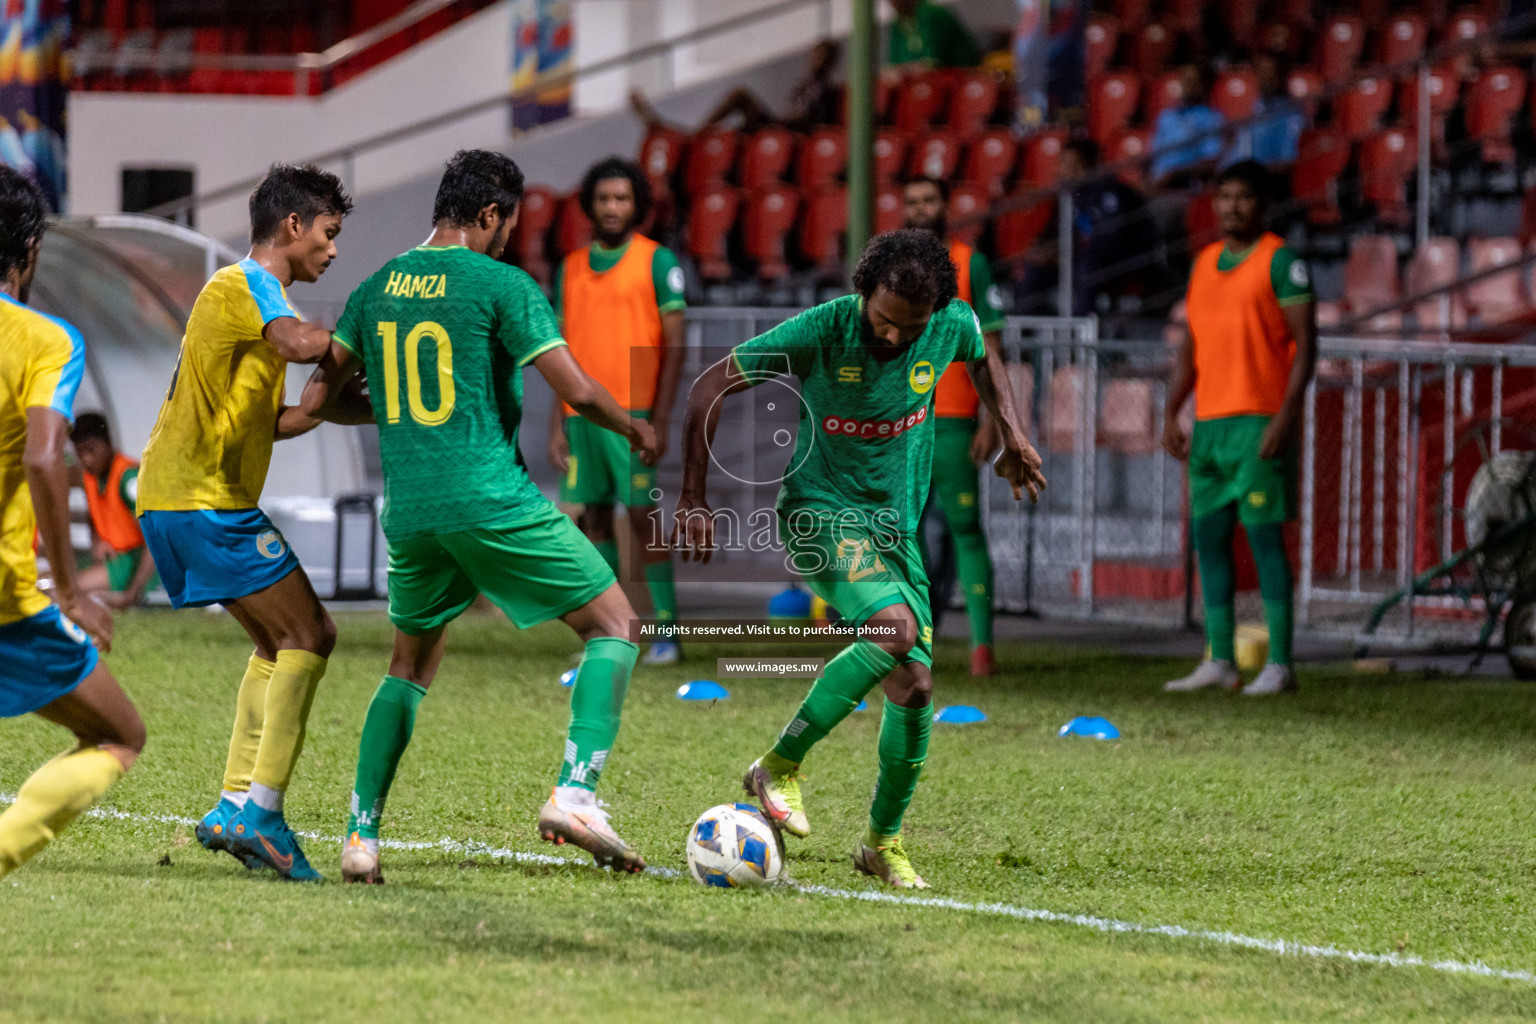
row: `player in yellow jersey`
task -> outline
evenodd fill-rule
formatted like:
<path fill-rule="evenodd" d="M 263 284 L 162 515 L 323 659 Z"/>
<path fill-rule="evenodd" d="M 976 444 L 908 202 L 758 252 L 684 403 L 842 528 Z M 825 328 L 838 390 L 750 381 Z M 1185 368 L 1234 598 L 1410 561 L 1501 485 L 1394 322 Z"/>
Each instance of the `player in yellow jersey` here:
<path fill-rule="evenodd" d="M 330 349 L 330 332 L 302 321 L 287 301 L 285 288 L 296 281 L 316 281 L 336 256 L 335 239 L 352 205 L 336 176 L 310 166 L 274 165 L 250 198 L 252 247 L 247 258 L 214 274 L 194 304 L 167 396 L 142 457 L 137 508 L 145 540 L 174 607 L 222 604 L 249 634 L 256 647 L 242 678 L 220 802 L 197 825 L 197 838 L 207 849 L 226 849 L 251 867 L 266 863 L 287 879 L 318 880 L 283 817 L 283 799 L 303 744 L 309 707 L 335 641 L 335 628 L 283 536 L 258 507 L 274 440 L 299 436 L 320 422 L 283 403 L 287 363 L 317 363 Z"/>
<path fill-rule="evenodd" d="M 0 878 L 21 865 L 98 798 L 132 766 L 146 739 L 136 708 L 101 661 L 91 637 L 106 651 L 113 635 L 111 613 L 79 588 L 70 541 L 69 480 L 64 454 L 76 394 L 85 370 L 84 340 L 74 326 L 25 306 L 37 264 L 47 211 L 37 186 L 0 164 L 0 718 L 35 713 L 74 732 L 79 744 L 38 769 L 21 787 L 14 802 L 0 817 Z M 51 564 L 55 604 L 39 590 L 33 539 L 39 533 Z"/>

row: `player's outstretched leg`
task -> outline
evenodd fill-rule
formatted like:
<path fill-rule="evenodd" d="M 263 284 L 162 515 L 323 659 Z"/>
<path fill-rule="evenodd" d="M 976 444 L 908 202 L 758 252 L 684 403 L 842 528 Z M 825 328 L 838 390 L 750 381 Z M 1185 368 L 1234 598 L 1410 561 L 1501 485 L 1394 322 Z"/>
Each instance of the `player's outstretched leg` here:
<path fill-rule="evenodd" d="M 591 602 L 561 617 L 587 644 L 574 684 L 571 700 L 572 712 L 561 771 L 549 801 L 542 807 L 537 821 L 541 837 L 558 845 L 571 843 L 592 854 L 597 864 L 634 872 L 643 870 L 646 862 L 612 829 L 607 814 L 596 801 L 595 790 L 619 729 L 622 709 L 639 648 L 625 638 L 635 613 L 616 582 Z"/>
<path fill-rule="evenodd" d="M 878 644 L 860 640 L 843 650 L 827 664 L 821 677 L 816 680 L 800 708 L 781 733 L 773 748 L 748 768 L 743 784 L 746 791 L 760 801 L 767 816 L 785 830 L 802 838 L 811 832 L 800 788 L 800 766 L 810 749 L 850 714 L 877 683 L 896 667 L 896 659 Z"/>
<path fill-rule="evenodd" d="M 379 838 L 385 804 L 401 759 L 412 737 L 417 711 L 441 661 L 445 644 L 445 628 L 438 628 L 418 637 L 397 630 L 390 668 L 370 702 L 359 744 L 359 756 L 341 864 L 344 883 L 384 884 L 380 865 Z"/>
<path fill-rule="evenodd" d="M 227 840 L 236 856 L 256 857 L 290 881 L 315 881 L 321 878 L 308 861 L 283 813 L 284 797 L 305 740 L 309 710 L 336 639 L 335 628 L 302 569 L 295 569 L 274 585 L 225 605 L 261 645 L 265 638 L 276 648 L 263 709 L 262 732 L 247 802 L 227 823 Z"/>
<path fill-rule="evenodd" d="M 4 877 L 36 854 L 76 817 L 92 805 L 131 767 L 145 744 L 145 729 L 134 706 L 104 665 L 99 662 L 73 691 L 36 710 L 37 715 L 72 730 L 80 745 L 41 766 L 23 784 L 14 803 L 0 817 L 0 877 Z"/>
<path fill-rule="evenodd" d="M 926 759 L 932 720 L 931 704 L 932 676 L 928 666 L 910 658 L 913 644 L 908 643 L 892 652 L 899 662 L 883 681 L 885 701 L 878 747 L 880 768 L 866 833 L 855 845 L 853 859 L 855 868 L 896 888 L 928 888 L 926 883 L 913 868 L 902 839 L 902 819 L 912 799 Z M 912 637 L 918 626 L 905 605 L 896 605 L 875 614 L 871 621 L 910 621 L 902 635 Z"/>
<path fill-rule="evenodd" d="M 260 745 L 267 689 L 275 663 L 259 651 L 251 655 L 237 694 L 237 707 L 219 802 L 200 821 L 194 830 L 198 842 L 209 851 L 227 851 L 251 869 L 260 868 L 263 863 L 258 857 L 237 855 L 228 842 L 228 823 L 246 804 Z"/>

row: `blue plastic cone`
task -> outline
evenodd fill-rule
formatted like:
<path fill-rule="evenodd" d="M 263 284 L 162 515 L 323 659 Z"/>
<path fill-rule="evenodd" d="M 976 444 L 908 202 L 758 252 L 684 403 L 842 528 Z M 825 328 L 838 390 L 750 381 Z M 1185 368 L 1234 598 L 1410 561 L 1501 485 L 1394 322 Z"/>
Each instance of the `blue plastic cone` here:
<path fill-rule="evenodd" d="M 566 671 L 559 676 L 559 681 L 562 686 L 567 687 L 573 686 L 579 670 L 574 668 Z"/>
<path fill-rule="evenodd" d="M 965 705 L 956 705 L 943 707 L 934 716 L 934 721 L 943 723 L 960 724 L 979 722 L 987 720 L 987 716 L 976 707 Z"/>
<path fill-rule="evenodd" d="M 707 701 L 729 698 L 729 692 L 722 686 L 716 682 L 709 680 L 695 680 L 684 683 L 676 692 L 677 697 L 682 700 L 699 701 Z"/>
<path fill-rule="evenodd" d="M 1117 728 L 1105 718 L 1094 716 L 1080 716 L 1074 718 L 1062 726 L 1057 733 L 1060 737 L 1079 736 L 1101 740 L 1107 740 L 1119 738 L 1121 734 Z"/>

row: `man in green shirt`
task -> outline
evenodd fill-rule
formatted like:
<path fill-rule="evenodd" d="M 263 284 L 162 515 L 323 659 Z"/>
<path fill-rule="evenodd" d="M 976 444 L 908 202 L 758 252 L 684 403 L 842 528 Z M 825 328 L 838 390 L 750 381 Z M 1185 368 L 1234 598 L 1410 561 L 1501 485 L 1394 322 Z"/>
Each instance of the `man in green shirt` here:
<path fill-rule="evenodd" d="M 527 273 L 498 261 L 516 220 L 523 189 L 523 173 L 502 153 L 461 151 L 449 162 L 435 200 L 433 233 L 424 244 L 389 261 L 352 293 L 333 337 L 332 349 L 306 386 L 302 405 L 308 415 L 332 418 L 357 371 L 364 368 L 379 434 L 385 489 L 382 524 L 389 545 L 389 614 L 397 630 L 389 670 L 373 698 L 365 720 L 342 867 L 344 880 L 379 883 L 378 836 L 383 807 L 418 710 L 443 656 L 446 626 L 483 592 L 521 629 L 558 617 L 580 636 L 586 648 L 572 691 L 572 715 L 559 779 L 537 822 L 544 839 L 579 846 L 602 864 L 637 872 L 645 863 L 613 830 L 593 794 L 619 728 L 619 717 L 638 650 L 627 638 L 634 613 L 609 567 L 572 522 L 529 479 L 517 441 L 523 401 L 523 368 L 532 364 L 577 413 L 622 436 L 647 464 L 655 460 L 655 436 L 647 420 L 630 416 L 571 356 L 547 301 Z"/>
<path fill-rule="evenodd" d="M 897 888 L 926 888 L 904 849 L 900 826 L 924 764 L 931 725 L 932 657 L 927 582 L 916 534 L 928 492 L 934 445 L 933 389 L 943 368 L 955 361 L 967 362 L 976 389 L 1001 428 L 1003 447 L 995 471 L 1009 482 L 1017 499 L 1044 486 L 1039 459 L 1017 420 L 999 352 L 985 342 L 975 312 L 956 297 L 956 276 L 946 245 L 929 231 L 902 230 L 877 236 L 865 249 L 852 280 L 857 293 L 824 303 L 737 347 L 698 378 L 689 395 L 684 430 L 684 476 L 676 527 L 686 557 L 707 560 L 714 546 L 714 518 L 705 496 L 714 430 L 723 398 L 785 373 L 800 380 L 800 417 L 795 447 L 776 504 L 789 567 L 865 636 L 832 659 L 772 749 L 748 768 L 744 784 L 772 820 L 797 837 L 810 834 L 797 774 L 802 760 L 878 683 L 886 696 L 879 742 L 880 769 L 868 829 L 854 847 L 855 868 Z"/>
<path fill-rule="evenodd" d="M 954 11 L 931 0 L 889 0 L 897 17 L 891 26 L 888 53 L 888 65 L 906 70 L 907 66 L 926 68 L 972 68 L 980 66 L 982 54 L 973 34 Z"/>
<path fill-rule="evenodd" d="M 635 162 L 612 156 L 593 166 L 584 177 L 579 194 L 582 208 L 594 226 L 594 242 L 565 256 L 555 282 L 555 304 L 572 357 L 634 417 L 647 418 L 656 430 L 659 453 L 664 453 L 684 355 L 684 275 L 673 252 L 636 231 L 651 209 L 651 193 L 646 176 Z M 555 402 L 552 411 L 548 456 L 561 475 L 560 501 L 584 506 L 578 524 L 617 574 L 620 565 L 613 506 L 622 502 L 658 620 L 664 624 L 676 621 L 677 605 L 673 568 L 653 495 L 655 484 L 653 470 L 635 460 L 622 437 L 576 415 L 565 403 Z M 669 633 L 645 654 L 644 664 L 667 665 L 680 661 L 680 648 Z"/>

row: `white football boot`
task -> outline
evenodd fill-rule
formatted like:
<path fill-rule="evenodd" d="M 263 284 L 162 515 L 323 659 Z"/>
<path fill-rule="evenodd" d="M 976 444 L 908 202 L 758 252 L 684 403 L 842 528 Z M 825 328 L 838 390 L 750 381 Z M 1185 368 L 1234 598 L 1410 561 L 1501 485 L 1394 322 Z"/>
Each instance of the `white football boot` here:
<path fill-rule="evenodd" d="M 1242 695 L 1251 697 L 1270 696 L 1298 691 L 1298 683 L 1294 670 L 1288 666 L 1283 666 L 1273 663 L 1267 663 L 1259 675 L 1241 690 Z"/>
<path fill-rule="evenodd" d="M 1216 687 L 1229 691 L 1237 691 L 1242 685 L 1242 678 L 1233 664 L 1229 661 L 1206 660 L 1201 662 L 1189 675 L 1164 683 L 1164 692 L 1174 693 L 1195 691 L 1211 687 Z"/>

